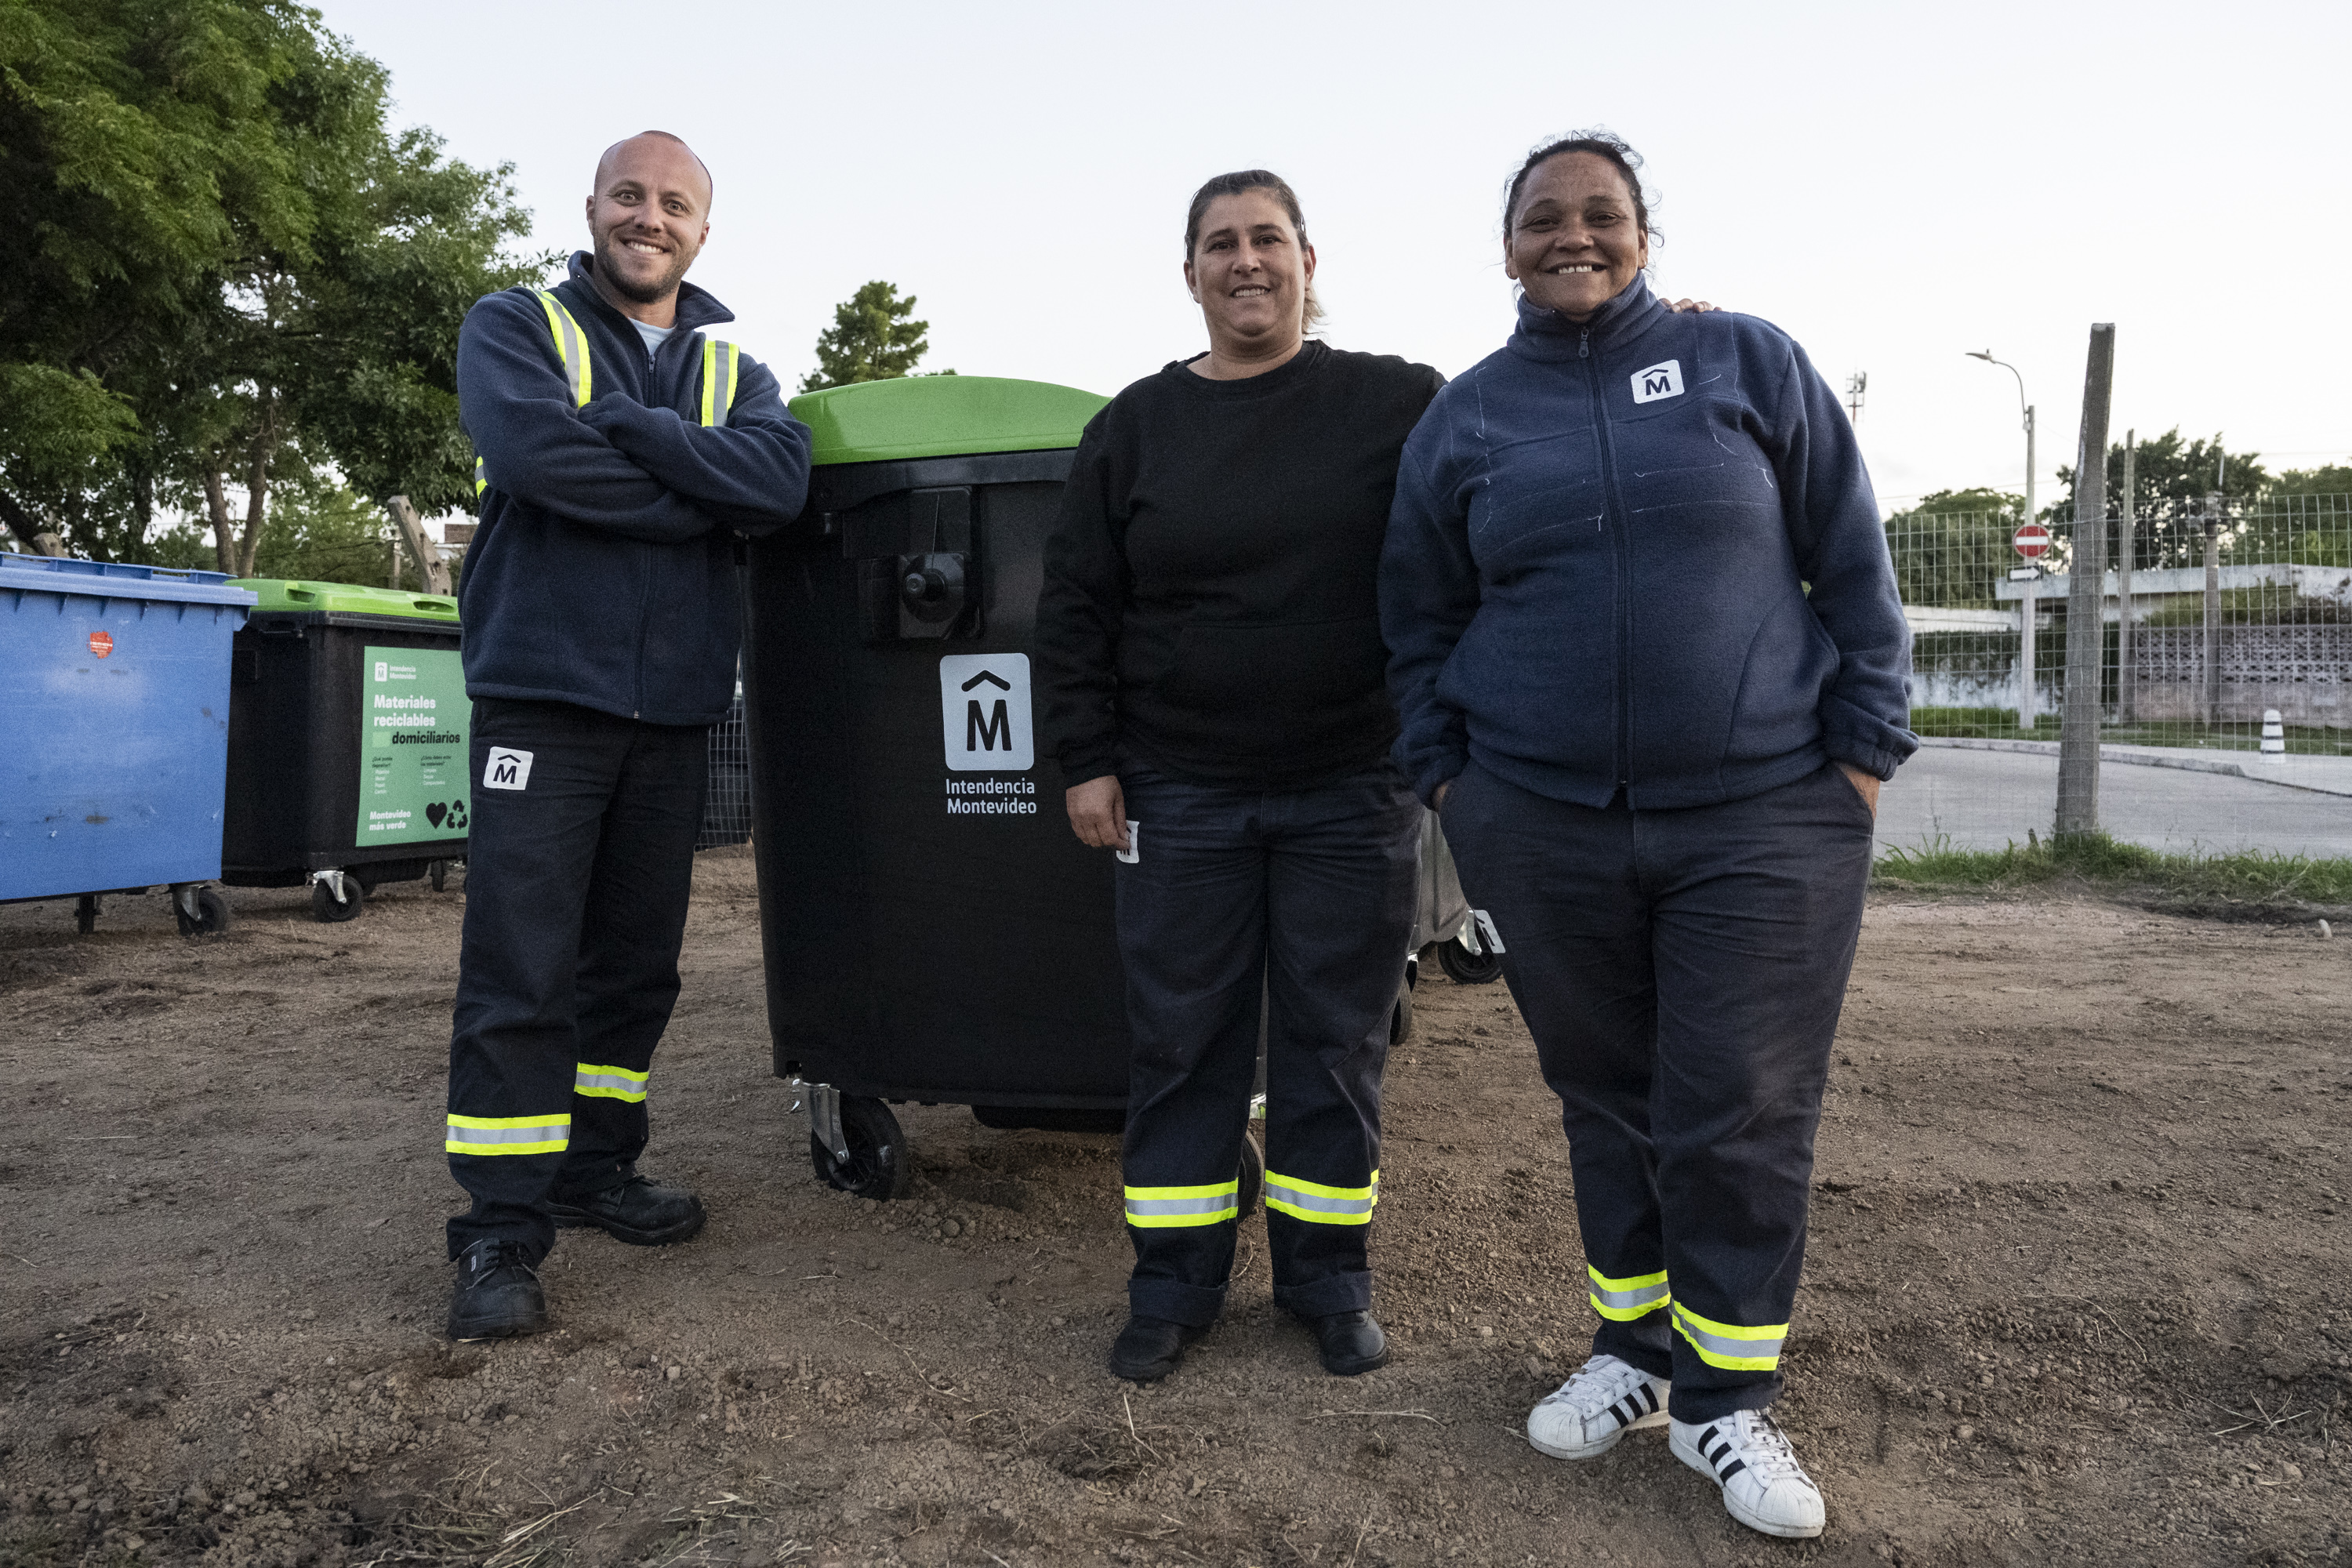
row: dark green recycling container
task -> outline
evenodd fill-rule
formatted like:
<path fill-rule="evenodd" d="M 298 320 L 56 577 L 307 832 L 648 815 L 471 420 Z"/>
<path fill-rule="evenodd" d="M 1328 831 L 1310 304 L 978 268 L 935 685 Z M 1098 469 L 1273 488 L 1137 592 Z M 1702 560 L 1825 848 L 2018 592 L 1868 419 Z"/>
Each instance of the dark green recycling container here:
<path fill-rule="evenodd" d="M 746 580 L 746 683 L 754 824 L 774 1069 L 802 1088 L 818 1173 L 835 1185 L 881 1197 L 901 1191 L 908 1166 L 890 1100 L 968 1104 L 991 1126 L 1118 1127 L 1127 1100 L 1129 1034 L 1112 921 L 1110 856 L 1080 846 L 1067 825 L 1059 768 L 1036 749 L 1030 651 L 1047 540 L 1082 428 L 1107 399 L 1064 386 L 974 376 L 938 376 L 849 385 L 798 397 L 791 406 L 815 436 L 809 503 L 793 528 L 751 545 Z"/>
<path fill-rule="evenodd" d="M 383 883 L 431 876 L 437 888 L 446 863 L 464 858 L 470 805 L 468 752 L 470 710 L 460 658 L 457 606 L 453 597 L 347 584 L 270 579 L 243 579 L 258 601 L 234 641 L 222 879 L 236 886 L 311 886 L 314 910 L 322 921 L 347 921 L 360 914 L 367 890 Z"/>

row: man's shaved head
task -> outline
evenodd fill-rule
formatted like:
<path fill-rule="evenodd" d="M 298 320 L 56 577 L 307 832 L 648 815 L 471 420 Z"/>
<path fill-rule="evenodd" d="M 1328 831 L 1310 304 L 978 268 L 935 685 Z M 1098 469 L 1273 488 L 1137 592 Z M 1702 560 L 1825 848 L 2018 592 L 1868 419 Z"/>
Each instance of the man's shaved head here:
<path fill-rule="evenodd" d="M 702 205 L 706 216 L 715 190 L 715 184 L 707 166 L 682 138 L 665 131 L 649 130 L 612 144 L 601 155 L 594 176 L 595 188 L 601 192 L 626 152 L 636 144 L 651 141 L 669 144 L 685 153 L 701 173 Z"/>
<path fill-rule="evenodd" d="M 649 131 L 613 144 L 601 156 L 586 211 L 593 248 L 593 275 L 600 293 L 617 309 L 658 327 L 671 324 L 677 287 L 708 237 L 712 184 L 708 169 L 679 137 L 665 132 Z"/>

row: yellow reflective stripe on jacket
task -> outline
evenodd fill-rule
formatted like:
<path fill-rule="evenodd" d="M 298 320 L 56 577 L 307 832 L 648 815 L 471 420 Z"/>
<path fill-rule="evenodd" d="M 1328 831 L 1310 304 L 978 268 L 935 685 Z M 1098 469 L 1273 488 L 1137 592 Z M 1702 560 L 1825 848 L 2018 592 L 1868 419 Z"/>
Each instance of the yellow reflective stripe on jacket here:
<path fill-rule="evenodd" d="M 700 422 L 705 427 L 725 426 L 736 392 L 740 355 L 737 344 L 706 337 L 703 343 Z"/>
<path fill-rule="evenodd" d="M 1139 1228 L 1165 1228 L 1209 1226 L 1238 1217 L 1238 1179 L 1220 1184 L 1190 1186 L 1124 1187 L 1126 1223 Z"/>
<path fill-rule="evenodd" d="M 572 1117 L 568 1114 L 505 1118 L 484 1118 L 448 1114 L 446 1121 L 446 1152 L 487 1156 L 561 1152 L 566 1150 Z"/>
<path fill-rule="evenodd" d="M 590 347 L 584 332 L 553 292 L 540 289 L 536 292 L 546 314 L 575 406 L 584 406 L 591 401 L 593 383 Z"/>
<path fill-rule="evenodd" d="M 1605 1276 L 1588 1263 L 1589 1298 L 1595 1310 L 1611 1321 L 1630 1321 L 1640 1318 L 1670 1302 L 1667 1272 L 1620 1279 Z"/>
<path fill-rule="evenodd" d="M 646 1098 L 649 1071 L 636 1071 L 615 1066 L 578 1063 L 575 1067 L 574 1093 L 582 1096 L 609 1099 L 641 1104 Z"/>
<path fill-rule="evenodd" d="M 1367 1225 L 1378 1201 L 1379 1172 L 1373 1171 L 1370 1184 L 1362 1187 L 1331 1186 L 1268 1172 L 1265 1178 L 1265 1200 L 1269 1208 L 1311 1223 L 1340 1225 Z"/>
<path fill-rule="evenodd" d="M 478 456 L 474 469 L 474 492 L 478 497 L 488 486 L 483 460 Z"/>
<path fill-rule="evenodd" d="M 1674 1325 L 1706 1363 L 1721 1369 L 1745 1371 L 1771 1371 L 1777 1368 L 1790 1325 L 1786 1323 L 1766 1327 L 1744 1327 L 1721 1323 L 1700 1316 L 1677 1300 L 1672 1309 Z"/>

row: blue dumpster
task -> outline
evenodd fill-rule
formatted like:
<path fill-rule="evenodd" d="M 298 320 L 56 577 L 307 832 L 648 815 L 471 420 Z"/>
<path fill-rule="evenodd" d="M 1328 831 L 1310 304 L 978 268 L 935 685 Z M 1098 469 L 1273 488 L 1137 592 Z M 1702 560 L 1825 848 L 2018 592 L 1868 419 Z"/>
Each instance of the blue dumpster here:
<path fill-rule="evenodd" d="M 225 574 L 0 553 L 0 669 L 8 673 L 0 704 L 0 901 L 79 896 L 83 930 L 95 919 L 98 894 L 171 887 L 183 931 L 221 929 L 227 910 L 217 894 L 193 887 L 220 876 L 233 639 L 256 595 L 226 585 Z"/>

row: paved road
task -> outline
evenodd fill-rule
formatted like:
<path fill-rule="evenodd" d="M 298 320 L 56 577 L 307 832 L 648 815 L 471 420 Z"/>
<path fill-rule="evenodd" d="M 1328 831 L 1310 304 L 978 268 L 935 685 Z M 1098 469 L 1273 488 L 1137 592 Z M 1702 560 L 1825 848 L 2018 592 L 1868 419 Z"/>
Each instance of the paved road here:
<path fill-rule="evenodd" d="M 2101 825 L 2115 837 L 2170 852 L 2223 853 L 2252 849 L 2323 857 L 2352 857 L 2352 799 L 2227 775 L 2109 762 L 2101 768 Z M 2008 842 L 2024 843 L 2027 829 L 2047 836 L 2054 816 L 2057 763 L 2054 755 L 1922 747 L 1883 791 L 1877 843 L 1881 848 L 1916 846 L 1944 836 L 1955 848 L 2000 849 Z"/>

